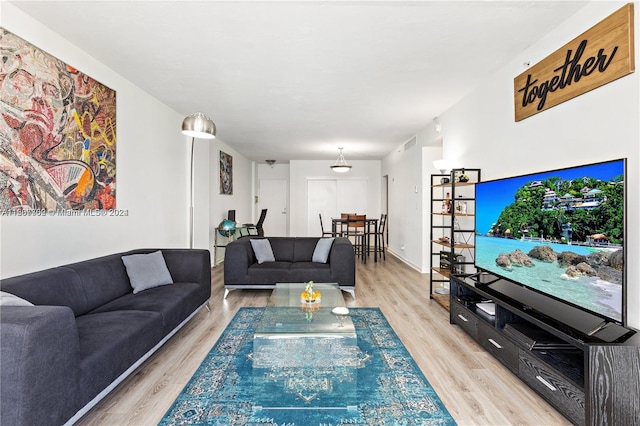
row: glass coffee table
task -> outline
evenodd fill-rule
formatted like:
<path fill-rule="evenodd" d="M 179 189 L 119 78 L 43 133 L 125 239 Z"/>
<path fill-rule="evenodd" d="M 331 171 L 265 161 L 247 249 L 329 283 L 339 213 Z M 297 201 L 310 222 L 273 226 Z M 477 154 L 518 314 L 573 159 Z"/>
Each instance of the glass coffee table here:
<path fill-rule="evenodd" d="M 346 309 L 342 293 L 337 284 L 325 283 L 314 283 L 314 290 L 321 292 L 320 302 L 308 303 L 301 300 L 301 293 L 305 288 L 305 283 L 278 283 L 275 288 L 254 333 L 252 358 L 253 364 L 254 386 L 256 390 L 254 409 L 353 409 L 356 403 L 357 371 L 365 366 L 368 356 L 358 348 L 355 327 Z"/>
<path fill-rule="evenodd" d="M 331 338 L 340 339 L 340 343 L 346 345 L 357 345 L 356 333 L 354 325 L 345 307 L 345 303 L 342 293 L 337 284 L 329 283 L 314 283 L 314 290 L 321 292 L 321 297 L 319 301 L 311 303 L 301 301 L 301 293 L 305 288 L 306 283 L 277 283 L 262 317 L 256 328 L 254 336 L 254 356 L 259 355 L 262 346 L 273 344 L 274 341 L 283 339 L 322 338 Z"/>

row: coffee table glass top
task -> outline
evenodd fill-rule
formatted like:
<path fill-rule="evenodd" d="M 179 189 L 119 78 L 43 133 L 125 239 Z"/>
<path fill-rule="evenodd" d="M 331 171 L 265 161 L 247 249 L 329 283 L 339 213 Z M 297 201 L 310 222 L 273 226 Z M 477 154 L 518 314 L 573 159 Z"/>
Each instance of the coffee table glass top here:
<path fill-rule="evenodd" d="M 301 293 L 305 288 L 305 283 L 277 283 L 260 322 L 256 327 L 255 338 L 302 337 L 309 336 L 322 337 L 345 337 L 355 339 L 355 328 L 349 315 L 337 315 L 332 312 L 335 307 L 345 307 L 343 295 L 337 284 L 327 283 L 314 283 L 314 290 L 321 292 L 320 302 L 308 303 L 301 300 Z"/>
<path fill-rule="evenodd" d="M 275 288 L 255 331 L 252 352 L 254 383 L 260 390 L 255 393 L 254 410 L 339 409 L 353 410 L 357 405 L 357 372 L 363 368 L 368 358 L 358 347 L 355 327 L 348 313 L 336 314 L 332 309 L 345 306 L 344 298 L 337 284 L 314 284 L 314 290 L 321 293 L 320 301 L 309 303 L 301 300 L 301 294 L 305 289 L 305 283 L 278 283 Z M 283 396 L 274 398 L 274 394 Z"/>

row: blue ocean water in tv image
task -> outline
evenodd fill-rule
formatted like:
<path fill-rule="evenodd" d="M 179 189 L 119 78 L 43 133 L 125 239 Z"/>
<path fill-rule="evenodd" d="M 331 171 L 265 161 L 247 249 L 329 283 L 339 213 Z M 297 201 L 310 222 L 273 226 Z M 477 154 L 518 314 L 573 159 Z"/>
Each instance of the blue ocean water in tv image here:
<path fill-rule="evenodd" d="M 489 271 L 537 290 L 621 322 L 622 314 L 622 285 L 609 282 L 596 277 L 583 276 L 579 277 L 571 277 L 565 272 L 566 268 L 561 267 L 557 261 L 551 263 L 532 259 L 533 266 L 513 266 L 509 268 L 500 267 L 496 264 L 496 260 L 500 254 L 520 249 L 524 253 L 528 253 L 536 246 L 541 245 L 533 241 L 525 241 L 492 237 L 476 236 L 476 264 Z M 544 243 L 558 253 L 569 251 L 586 256 L 598 251 L 587 247 L 573 246 L 562 244 Z"/>
<path fill-rule="evenodd" d="M 595 314 L 619 322 L 623 322 L 625 273 L 625 174 L 625 159 L 611 161 L 476 183 L 476 266 Z"/>

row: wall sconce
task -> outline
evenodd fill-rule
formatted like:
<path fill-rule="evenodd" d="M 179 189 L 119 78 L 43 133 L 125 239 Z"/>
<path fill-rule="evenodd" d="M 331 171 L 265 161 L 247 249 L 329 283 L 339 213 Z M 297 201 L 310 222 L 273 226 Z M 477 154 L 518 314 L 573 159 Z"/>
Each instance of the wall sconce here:
<path fill-rule="evenodd" d="M 442 129 L 442 126 L 438 117 L 434 117 L 433 122 L 435 131 L 438 133 L 440 133 Z"/>

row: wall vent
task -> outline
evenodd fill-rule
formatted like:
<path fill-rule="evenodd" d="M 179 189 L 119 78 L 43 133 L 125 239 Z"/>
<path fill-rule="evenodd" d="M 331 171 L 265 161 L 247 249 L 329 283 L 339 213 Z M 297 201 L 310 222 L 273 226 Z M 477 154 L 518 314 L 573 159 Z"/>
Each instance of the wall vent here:
<path fill-rule="evenodd" d="M 404 144 L 404 149 L 405 151 L 416 145 L 416 139 L 414 136 L 413 138 Z"/>

